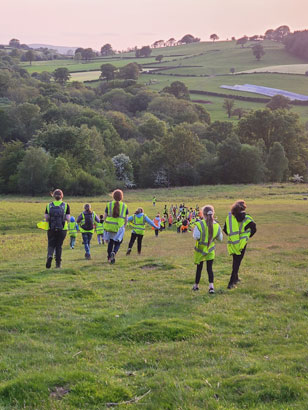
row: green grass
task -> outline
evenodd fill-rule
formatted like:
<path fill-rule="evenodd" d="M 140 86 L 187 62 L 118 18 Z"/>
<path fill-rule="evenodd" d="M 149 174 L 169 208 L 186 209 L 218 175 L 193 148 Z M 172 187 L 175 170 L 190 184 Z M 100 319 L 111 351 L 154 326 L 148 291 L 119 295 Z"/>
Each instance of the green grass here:
<path fill-rule="evenodd" d="M 305 61 L 290 54 L 285 50 L 283 45 L 269 41 L 264 41 L 263 46 L 266 53 L 259 62 L 257 61 L 252 52 L 251 48 L 254 43 L 248 43 L 243 49 L 234 42 L 220 42 L 209 44 L 207 42 L 204 48 L 197 50 L 203 55 L 196 55 L 189 58 L 180 58 L 175 62 L 163 62 L 161 65 L 165 67 L 177 65 L 181 65 L 181 68 L 176 68 L 164 71 L 164 73 L 190 74 L 197 75 L 211 75 L 226 74 L 230 73 L 230 68 L 235 68 L 235 71 L 241 71 L 253 69 L 257 69 L 261 67 L 272 66 L 283 64 L 300 64 L 305 62 Z M 185 66 L 201 66 L 196 68 L 189 67 L 185 68 Z"/>
<path fill-rule="evenodd" d="M 114 266 L 106 263 L 106 246 L 97 246 L 95 236 L 92 243 L 92 261 L 84 261 L 80 235 L 75 250 L 71 251 L 65 240 L 62 270 L 45 270 L 46 233 L 35 229 L 35 223 L 41 219 L 48 198 L 26 198 L 2 197 L 0 204 L 1 253 L 0 282 L 0 345 L 1 351 L 0 374 L 0 409 L 105 409 L 108 402 L 123 402 L 150 392 L 137 403 L 132 403 L 129 408 L 164 409 L 242 409 L 269 410 L 305 409 L 307 402 L 307 321 L 308 311 L 307 266 L 308 260 L 306 226 L 308 185 L 275 185 L 190 187 L 126 192 L 125 197 L 131 214 L 141 204 L 151 218 L 167 204 L 184 202 L 189 205 L 212 203 L 222 225 L 231 203 L 240 197 L 247 199 L 249 211 L 257 222 L 258 232 L 250 242 L 240 273 L 243 280 L 238 288 L 231 291 L 226 290 L 232 262 L 226 251 L 226 240 L 217 246 L 217 255 L 214 266 L 216 295 L 210 297 L 207 293 L 207 274 L 203 271 L 200 290 L 196 295 L 190 291 L 194 278 L 193 252 L 194 242 L 190 234 L 180 236 L 174 231 L 162 232 L 157 239 L 150 228 L 146 232 L 142 255 L 137 257 L 135 248 L 129 257 L 124 256 L 131 233 L 127 233 Z M 101 213 L 109 196 L 97 198 L 67 198 L 76 217 L 86 201 L 90 201 L 95 211 Z M 150 204 L 154 193 L 158 200 L 155 210 Z"/>
<path fill-rule="evenodd" d="M 258 72 L 260 73 L 265 72 L 276 73 L 289 74 L 293 74 L 304 75 L 308 70 L 308 64 L 292 64 L 290 65 L 286 65 L 268 66 L 260 68 L 256 68 L 251 70 L 243 71 L 246 73 L 251 73 Z"/>
<path fill-rule="evenodd" d="M 88 71 L 100 69 L 101 65 L 108 63 L 115 65 L 117 67 L 121 67 L 129 63 L 134 62 L 141 64 L 151 63 L 156 60 L 152 57 L 148 58 L 136 59 L 122 59 L 119 57 L 114 59 L 108 58 L 102 58 L 94 60 L 95 61 L 77 63 L 73 60 L 55 60 L 49 61 L 33 62 L 31 66 L 29 63 L 21 63 L 21 66 L 29 72 L 30 74 L 34 72 L 38 72 L 40 73 L 44 71 L 53 72 L 57 68 L 62 67 L 66 67 L 71 72 L 78 72 L 86 70 Z"/>

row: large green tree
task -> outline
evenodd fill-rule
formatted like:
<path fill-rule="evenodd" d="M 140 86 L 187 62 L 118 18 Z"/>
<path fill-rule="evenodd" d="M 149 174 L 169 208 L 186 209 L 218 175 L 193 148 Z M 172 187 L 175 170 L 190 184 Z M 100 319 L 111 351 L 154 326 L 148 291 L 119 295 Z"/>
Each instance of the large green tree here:
<path fill-rule="evenodd" d="M 30 147 L 26 152 L 23 159 L 20 163 L 18 167 L 18 182 L 19 188 L 21 193 L 31 195 L 46 193 L 48 192 L 49 184 L 49 178 L 51 170 L 51 166 L 50 157 L 42 148 Z"/>
<path fill-rule="evenodd" d="M 288 167 L 288 159 L 286 158 L 285 151 L 283 147 L 279 142 L 275 142 L 271 148 L 270 148 L 267 162 L 267 166 L 269 173 L 269 180 L 273 182 L 282 182 L 287 175 Z"/>
<path fill-rule="evenodd" d="M 69 70 L 65 67 L 59 67 L 53 72 L 53 76 L 56 82 L 57 82 L 62 85 L 64 85 L 69 79 L 71 75 L 70 74 Z"/>

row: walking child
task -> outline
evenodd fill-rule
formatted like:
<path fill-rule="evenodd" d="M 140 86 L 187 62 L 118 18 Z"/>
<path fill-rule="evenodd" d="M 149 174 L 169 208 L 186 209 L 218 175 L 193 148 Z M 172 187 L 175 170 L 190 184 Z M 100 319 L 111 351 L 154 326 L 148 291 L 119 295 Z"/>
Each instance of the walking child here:
<path fill-rule="evenodd" d="M 238 276 L 239 269 L 246 250 L 246 248 L 248 241 L 256 232 L 256 225 L 251 216 L 245 212 L 247 206 L 244 200 L 238 200 L 232 205 L 231 210 L 228 215 L 223 230 L 228 236 L 228 244 L 227 246 L 229 255 L 232 255 L 233 261 L 232 271 L 228 286 L 228 289 L 233 289 L 240 280 Z"/>
<path fill-rule="evenodd" d="M 151 229 L 155 229 L 155 236 L 158 237 L 158 234 L 161 227 L 161 220 L 159 212 L 154 219 L 153 222 L 154 222 L 155 228 L 154 227 Z"/>
<path fill-rule="evenodd" d="M 207 205 L 202 208 L 203 219 L 197 222 L 196 222 L 193 234 L 194 239 L 196 239 L 196 243 L 194 255 L 194 262 L 197 266 L 196 271 L 195 283 L 192 290 L 197 291 L 199 290 L 199 284 L 203 267 L 204 261 L 206 261 L 206 264 L 209 282 L 209 293 L 211 294 L 215 293 L 214 288 L 214 281 L 213 264 L 215 257 L 215 245 L 214 241 L 217 240 L 221 242 L 223 238 L 222 231 L 218 223 L 214 219 L 214 207 L 211 205 Z"/>
<path fill-rule="evenodd" d="M 148 216 L 144 214 L 144 212 L 143 208 L 138 208 L 133 216 L 128 217 L 128 222 L 130 223 L 133 228 L 133 229 L 128 247 L 128 249 L 125 255 L 129 255 L 131 252 L 136 239 L 137 239 L 137 247 L 138 253 L 140 256 L 142 247 L 142 242 L 145 232 L 145 224 L 147 223 L 153 227 L 155 229 L 157 229 L 157 227 L 154 223 Z"/>
<path fill-rule="evenodd" d="M 103 215 L 100 215 L 100 222 L 95 224 L 95 231 L 96 229 L 98 243 L 99 245 L 104 244 L 103 234 L 104 232 L 104 220 Z"/>
<path fill-rule="evenodd" d="M 68 229 L 70 240 L 70 248 L 73 249 L 74 249 L 75 243 L 76 243 L 77 233 L 79 230 L 78 224 L 75 222 L 75 218 L 72 216 L 70 217 L 70 221 L 68 224 Z"/>
<path fill-rule="evenodd" d="M 98 217 L 94 211 L 92 211 L 91 206 L 90 204 L 85 204 L 84 207 L 84 211 L 78 216 L 77 221 L 77 222 L 80 226 L 80 231 L 82 234 L 83 242 L 85 250 L 85 257 L 88 261 L 89 260 L 91 259 L 90 250 L 90 244 L 94 231 L 94 223 L 100 221 Z"/>
<path fill-rule="evenodd" d="M 61 266 L 62 247 L 67 231 L 67 224 L 70 220 L 70 207 L 67 203 L 63 202 L 63 193 L 61 189 L 57 189 L 52 193 L 53 201 L 46 206 L 45 215 L 45 219 L 48 224 L 48 230 L 47 234 L 48 238 L 48 245 L 46 265 L 47 269 L 51 268 L 52 260 L 55 252 L 56 268 L 60 268 Z"/>
<path fill-rule="evenodd" d="M 114 265 L 115 261 L 115 257 L 118 251 L 123 240 L 124 234 L 128 219 L 128 208 L 126 204 L 122 202 L 123 198 L 123 193 L 119 188 L 112 193 L 113 200 L 107 204 L 105 211 L 104 218 L 104 235 L 103 237 L 106 242 L 108 242 L 107 255 L 108 262 Z"/>

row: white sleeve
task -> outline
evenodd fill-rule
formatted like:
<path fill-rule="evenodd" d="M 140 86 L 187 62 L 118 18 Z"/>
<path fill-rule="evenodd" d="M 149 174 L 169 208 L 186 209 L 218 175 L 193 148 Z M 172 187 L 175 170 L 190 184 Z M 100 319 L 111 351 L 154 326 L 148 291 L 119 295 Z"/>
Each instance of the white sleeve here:
<path fill-rule="evenodd" d="M 194 228 L 193 234 L 193 238 L 196 240 L 199 240 L 200 238 L 200 232 L 198 228 L 197 227 L 196 225 Z"/>
<path fill-rule="evenodd" d="M 223 240 L 223 235 L 221 227 L 219 225 L 219 230 L 217 235 L 215 239 L 219 241 L 220 242 L 224 241 Z"/>

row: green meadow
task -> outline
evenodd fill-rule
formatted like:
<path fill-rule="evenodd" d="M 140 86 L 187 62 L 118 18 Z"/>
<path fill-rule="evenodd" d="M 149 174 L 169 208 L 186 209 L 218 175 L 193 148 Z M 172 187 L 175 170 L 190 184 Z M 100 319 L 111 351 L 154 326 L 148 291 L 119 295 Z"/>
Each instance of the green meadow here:
<path fill-rule="evenodd" d="M 48 198 L 0 197 L 1 262 L 0 271 L 0 408 L 5 410 L 18 409 L 103 409 L 115 406 L 121 409 L 239 409 L 272 410 L 306 409 L 308 398 L 307 382 L 308 244 L 306 224 L 308 185 L 260 185 L 187 187 L 168 189 L 126 191 L 124 199 L 131 214 L 141 205 L 151 218 L 167 205 L 184 202 L 188 206 L 214 204 L 218 221 L 222 226 L 233 200 L 246 198 L 249 212 L 257 222 L 257 232 L 250 242 L 240 270 L 241 283 L 235 290 L 227 290 L 232 260 L 226 252 L 226 239 L 218 245 L 214 269 L 216 294 L 209 296 L 206 270 L 202 273 L 200 292 L 191 292 L 195 271 L 193 256 L 194 241 L 191 234 L 177 234 L 174 228 L 161 232 L 157 239 L 149 226 L 144 239 L 142 255 L 137 256 L 136 245 L 130 256 L 125 256 L 130 234 L 128 229 L 114 265 L 109 265 L 106 258 L 106 245 L 98 246 L 95 234 L 92 241 L 92 260 L 86 261 L 79 234 L 76 249 L 70 250 L 67 238 L 64 245 L 62 269 L 45 270 L 46 232 L 36 229 L 36 223 L 42 219 Z M 110 196 L 92 198 L 64 198 L 71 204 L 71 213 L 77 218 L 85 202 L 90 201 L 94 210 L 101 214 Z M 154 194 L 158 201 L 154 209 L 151 200 Z"/>
<path fill-rule="evenodd" d="M 22 63 L 22 67 L 27 69 L 29 73 L 47 71 L 51 72 L 60 67 L 67 67 L 71 73 L 71 81 L 79 81 L 84 82 L 91 87 L 96 87 L 99 83 L 98 79 L 100 75 L 100 66 L 105 63 L 111 63 L 117 67 L 121 67 L 131 62 L 136 62 L 146 69 L 154 69 L 158 72 L 140 75 L 139 82 L 147 85 L 158 92 L 175 81 L 182 81 L 191 90 L 216 92 L 225 95 L 236 95 L 262 98 L 262 95 L 229 90 L 220 88 L 221 85 L 250 84 L 261 85 L 303 94 L 308 94 L 308 77 L 304 75 L 307 70 L 307 62 L 288 53 L 281 43 L 265 40 L 262 44 L 266 53 L 258 62 L 253 55 L 251 48 L 255 43 L 250 41 L 243 48 L 234 41 L 202 42 L 185 45 L 152 49 L 151 58 L 135 58 L 133 52 L 119 54 L 111 57 L 97 58 L 88 62 L 77 62 L 73 60 L 58 60 L 38 62 L 33 62 L 31 66 L 27 63 Z M 192 99 L 205 100 L 211 102 L 206 107 L 210 113 L 212 120 L 229 120 L 222 107 L 224 97 L 216 97 L 198 96 L 191 94 Z M 236 107 L 248 109 L 264 108 L 265 104 L 236 101 Z M 299 114 L 303 123 L 308 122 L 308 113 L 306 107 L 295 106 L 291 109 Z M 161 63 L 155 61 L 156 55 L 163 55 L 164 57 Z M 229 74 L 232 67 L 235 71 L 235 75 Z M 230 121 L 236 121 L 236 117 L 232 117 Z"/>

